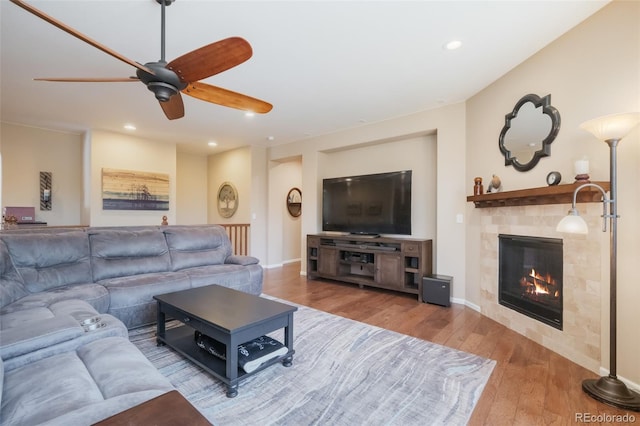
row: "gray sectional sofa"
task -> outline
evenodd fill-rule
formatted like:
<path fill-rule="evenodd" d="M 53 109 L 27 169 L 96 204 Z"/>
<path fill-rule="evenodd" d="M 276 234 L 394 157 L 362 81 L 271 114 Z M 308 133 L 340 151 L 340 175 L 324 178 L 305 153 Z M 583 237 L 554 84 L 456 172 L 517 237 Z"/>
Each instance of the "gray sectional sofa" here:
<path fill-rule="evenodd" d="M 256 295 L 262 292 L 262 268 L 255 257 L 233 255 L 230 242 L 223 228 L 216 225 L 127 227 L 67 229 L 42 229 L 25 232 L 0 232 L 0 424 L 91 424 L 171 390 L 172 386 L 128 340 L 128 329 L 156 322 L 156 309 L 154 295 L 213 284 L 219 284 Z"/>

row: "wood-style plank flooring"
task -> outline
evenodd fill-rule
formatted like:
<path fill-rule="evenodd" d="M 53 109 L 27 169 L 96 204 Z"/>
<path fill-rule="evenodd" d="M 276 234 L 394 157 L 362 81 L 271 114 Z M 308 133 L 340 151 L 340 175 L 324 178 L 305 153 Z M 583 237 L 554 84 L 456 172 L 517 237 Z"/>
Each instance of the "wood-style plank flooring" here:
<path fill-rule="evenodd" d="M 370 288 L 360 288 L 356 285 L 322 280 L 309 280 L 300 274 L 300 263 L 290 263 L 282 267 L 265 270 L 264 292 L 269 295 L 331 313 L 493 359 L 497 364 L 470 419 L 469 425 L 560 425 L 583 424 L 580 420 L 581 412 L 591 416 L 589 425 L 612 424 L 611 422 L 598 422 L 595 416 L 631 414 L 635 416 L 635 424 L 640 425 L 640 414 L 617 409 L 595 401 L 581 391 L 581 381 L 587 378 L 596 378 L 595 374 L 471 309 L 455 303 L 450 308 L 418 302 L 417 296 Z"/>

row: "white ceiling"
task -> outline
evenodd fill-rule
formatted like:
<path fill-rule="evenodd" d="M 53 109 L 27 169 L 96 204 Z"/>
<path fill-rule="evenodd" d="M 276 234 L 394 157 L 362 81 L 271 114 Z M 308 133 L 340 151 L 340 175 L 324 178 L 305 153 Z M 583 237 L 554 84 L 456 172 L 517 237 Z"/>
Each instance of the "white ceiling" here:
<path fill-rule="evenodd" d="M 183 151 L 216 152 L 246 145 L 268 146 L 286 143 L 464 101 L 605 5 L 608 1 L 265 1 L 178 0 L 166 9 L 166 60 L 171 60 L 201 46 L 232 36 L 242 36 L 253 46 L 253 57 L 243 64 L 209 78 L 205 82 L 265 100 L 275 106 L 270 113 L 249 118 L 244 113 L 184 96 L 185 118 L 168 121 L 154 97 L 142 83 L 57 83 L 32 81 L 37 77 L 126 77 L 136 74 L 134 69 L 37 18 L 7 0 L 1 1 L 1 121 L 69 131 L 99 129 L 122 133 L 125 122 L 137 125 L 136 136 L 155 140 L 177 142 Z M 28 3 L 132 60 L 142 63 L 160 60 L 160 5 L 154 0 L 115 0 L 33 1 Z M 454 52 L 443 49 L 444 44 L 454 39 L 462 40 L 463 46 Z M 206 146 L 210 139 L 219 142 L 215 150 Z"/>

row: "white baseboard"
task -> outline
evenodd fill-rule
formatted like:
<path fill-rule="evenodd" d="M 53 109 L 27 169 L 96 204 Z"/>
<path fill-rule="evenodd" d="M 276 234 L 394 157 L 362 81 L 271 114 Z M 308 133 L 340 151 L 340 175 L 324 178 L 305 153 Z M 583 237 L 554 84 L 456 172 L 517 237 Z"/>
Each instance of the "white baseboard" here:
<path fill-rule="evenodd" d="M 268 269 L 282 267 L 287 264 L 299 262 L 302 260 L 299 258 L 295 259 L 291 259 L 282 261 L 283 262 L 267 265 L 263 265 L 263 268 Z"/>
<path fill-rule="evenodd" d="M 459 304 L 464 305 L 478 312 L 480 312 L 480 307 L 477 305 L 470 302 L 465 299 L 461 298 L 451 298 L 451 303 Z"/>
<path fill-rule="evenodd" d="M 465 300 L 464 304 L 468 307 L 480 313 L 481 313 L 481 307 L 471 302 Z"/>
<path fill-rule="evenodd" d="M 265 269 L 269 269 L 281 267 L 284 265 L 281 263 L 276 263 L 278 264 L 263 265 L 263 268 Z"/>

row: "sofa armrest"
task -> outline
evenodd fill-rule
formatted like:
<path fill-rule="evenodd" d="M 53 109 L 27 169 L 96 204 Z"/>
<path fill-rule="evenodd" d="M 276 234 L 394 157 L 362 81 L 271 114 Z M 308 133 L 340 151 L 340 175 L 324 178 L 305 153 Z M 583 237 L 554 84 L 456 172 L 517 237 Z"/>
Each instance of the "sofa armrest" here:
<path fill-rule="evenodd" d="M 256 258 L 251 256 L 235 255 L 229 255 L 225 260 L 225 264 L 235 264 L 245 266 L 259 263 L 259 259 Z"/>

